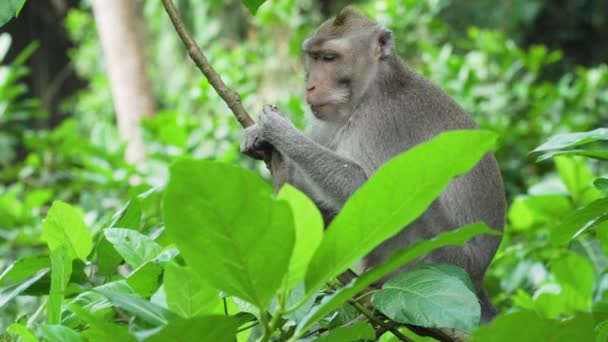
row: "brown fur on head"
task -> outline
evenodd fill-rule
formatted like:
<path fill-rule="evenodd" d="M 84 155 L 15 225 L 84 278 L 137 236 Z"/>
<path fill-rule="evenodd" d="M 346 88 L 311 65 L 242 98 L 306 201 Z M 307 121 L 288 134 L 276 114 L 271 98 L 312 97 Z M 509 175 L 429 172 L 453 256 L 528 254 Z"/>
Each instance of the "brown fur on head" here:
<path fill-rule="evenodd" d="M 370 28 L 379 25 L 372 21 L 355 8 L 350 6 L 343 8 L 334 18 L 326 21 L 318 28 L 317 33 L 330 36 L 332 35 L 341 36 L 353 30 L 353 28 L 362 29 Z"/>
<path fill-rule="evenodd" d="M 321 120 L 337 122 L 342 122 L 348 118 L 361 100 L 368 87 L 378 76 L 380 69 L 385 70 L 388 58 L 393 52 L 392 33 L 382 26 L 372 21 L 357 10 L 351 7 L 346 7 L 334 18 L 326 21 L 308 38 L 303 42 L 302 49 L 305 55 L 307 70 L 306 98 L 314 114 Z"/>

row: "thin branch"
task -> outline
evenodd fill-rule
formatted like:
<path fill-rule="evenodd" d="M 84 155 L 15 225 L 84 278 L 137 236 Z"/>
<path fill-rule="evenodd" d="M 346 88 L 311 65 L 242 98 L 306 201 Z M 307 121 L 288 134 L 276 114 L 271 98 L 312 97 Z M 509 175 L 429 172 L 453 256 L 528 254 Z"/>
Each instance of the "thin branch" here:
<path fill-rule="evenodd" d="M 200 69 L 212 86 L 224 101 L 233 113 L 240 124 L 244 127 L 252 126 L 255 122 L 247 112 L 242 105 L 240 94 L 226 86 L 221 77 L 212 67 L 200 48 L 194 40 L 181 19 L 176 8 L 171 0 L 161 0 L 165 9 L 171 20 L 176 30 L 187 50 L 190 57 L 198 68 Z"/>

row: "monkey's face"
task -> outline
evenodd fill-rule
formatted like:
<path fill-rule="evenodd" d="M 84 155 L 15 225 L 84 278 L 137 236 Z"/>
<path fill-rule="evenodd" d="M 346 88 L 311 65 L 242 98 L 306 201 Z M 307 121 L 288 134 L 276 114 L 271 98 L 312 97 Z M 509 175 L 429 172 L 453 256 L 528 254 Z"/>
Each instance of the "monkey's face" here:
<path fill-rule="evenodd" d="M 305 40 L 302 47 L 306 68 L 306 100 L 315 116 L 321 120 L 335 122 L 345 122 L 356 108 L 364 97 L 365 92 L 377 77 L 379 64 L 384 62 L 392 49 L 392 39 L 391 32 L 381 26 L 370 21 L 357 12 L 350 10 L 345 10 L 334 19 L 330 19 L 320 26 L 312 36 Z"/>
<path fill-rule="evenodd" d="M 306 78 L 306 100 L 310 106 L 312 111 L 316 117 L 322 120 L 333 121 L 339 121 L 343 119 L 345 114 L 349 112 L 352 93 L 352 77 L 350 65 L 352 65 L 350 53 L 347 46 L 341 46 L 344 42 L 332 40 L 315 49 L 306 52 L 305 60 L 307 69 Z"/>

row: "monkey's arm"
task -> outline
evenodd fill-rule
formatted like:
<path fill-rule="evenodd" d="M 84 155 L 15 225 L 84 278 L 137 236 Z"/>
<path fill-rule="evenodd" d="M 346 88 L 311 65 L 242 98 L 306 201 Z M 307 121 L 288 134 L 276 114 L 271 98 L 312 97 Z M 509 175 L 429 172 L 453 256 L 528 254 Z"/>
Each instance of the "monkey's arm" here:
<path fill-rule="evenodd" d="M 291 160 L 295 165 L 314 185 L 316 189 L 321 191 L 336 205 L 340 207 L 353 192 L 366 180 L 368 175 L 357 162 L 339 155 L 323 146 L 316 143 L 295 128 L 291 122 L 285 118 L 275 109 L 270 106 L 265 106 L 256 125 L 247 129 L 246 134 L 245 144 L 253 145 L 265 142 L 269 143 Z M 248 146 L 242 146 L 246 152 Z"/>

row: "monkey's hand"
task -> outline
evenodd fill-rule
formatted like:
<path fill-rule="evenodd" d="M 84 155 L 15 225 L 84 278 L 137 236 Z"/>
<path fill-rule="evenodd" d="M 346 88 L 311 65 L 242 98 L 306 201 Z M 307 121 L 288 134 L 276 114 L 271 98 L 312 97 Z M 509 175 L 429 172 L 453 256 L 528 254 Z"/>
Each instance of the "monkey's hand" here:
<path fill-rule="evenodd" d="M 270 155 L 273 149 L 274 139 L 278 134 L 285 134 L 295 129 L 292 123 L 286 118 L 282 114 L 275 106 L 265 104 L 256 124 L 245 129 L 243 142 L 241 144 L 241 152 L 255 159 L 266 160 Z"/>
<path fill-rule="evenodd" d="M 261 160 L 265 160 L 267 156 L 272 150 L 272 145 L 263 139 L 262 129 L 258 124 L 254 125 L 246 128 L 244 132 L 244 137 L 242 142 L 240 146 L 240 151 L 254 159 Z"/>

